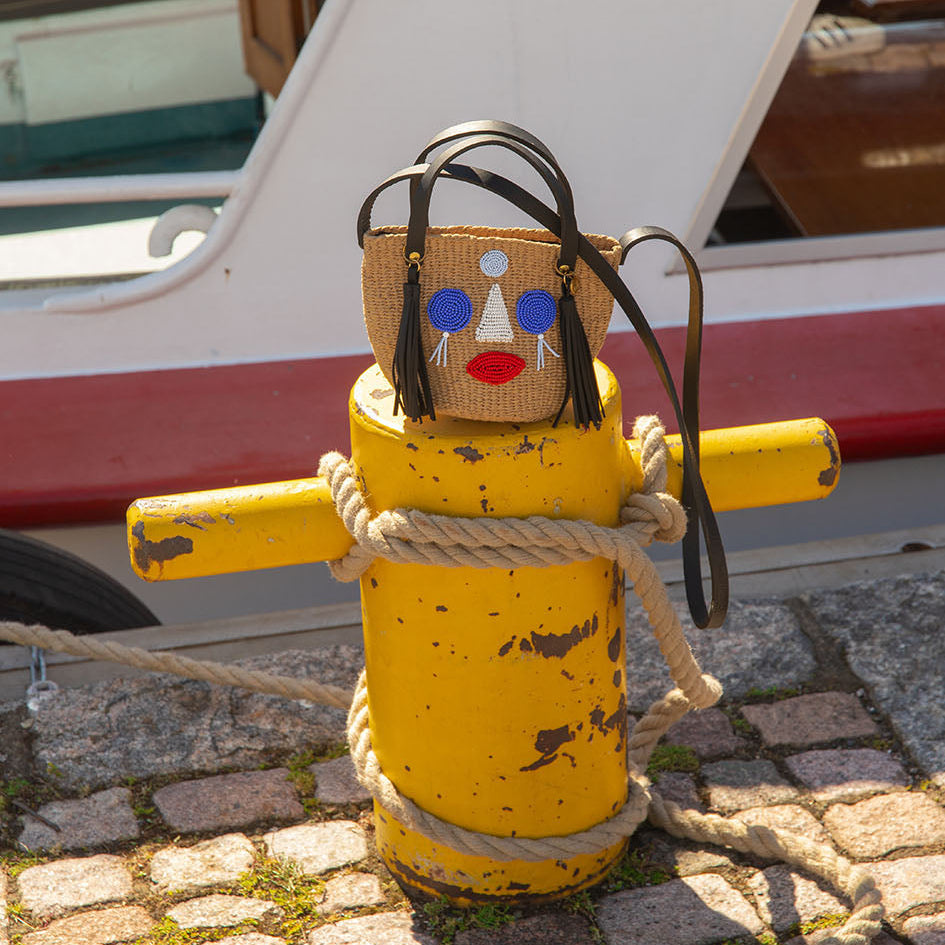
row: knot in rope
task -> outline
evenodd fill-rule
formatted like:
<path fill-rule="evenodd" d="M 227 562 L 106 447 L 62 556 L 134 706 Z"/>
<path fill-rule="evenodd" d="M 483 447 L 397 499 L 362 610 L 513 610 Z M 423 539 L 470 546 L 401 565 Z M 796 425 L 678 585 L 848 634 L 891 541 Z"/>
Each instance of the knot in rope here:
<path fill-rule="evenodd" d="M 344 558 L 328 563 L 334 577 L 340 581 L 355 581 L 378 556 L 394 562 L 454 566 L 514 568 L 524 566 L 542 567 L 564 564 L 600 556 L 615 560 L 630 573 L 637 569 L 642 548 L 654 541 L 677 542 L 686 531 L 686 515 L 679 501 L 666 492 L 668 450 L 664 438 L 665 430 L 655 416 L 638 417 L 633 432 L 640 442 L 643 490 L 630 496 L 621 512 L 622 527 L 613 529 L 585 521 L 556 520 L 538 516 L 523 518 L 468 518 L 431 514 L 412 509 L 394 509 L 373 514 L 365 498 L 364 489 L 347 459 L 336 451 L 322 456 L 317 473 L 328 480 L 336 510 L 356 544 Z"/>

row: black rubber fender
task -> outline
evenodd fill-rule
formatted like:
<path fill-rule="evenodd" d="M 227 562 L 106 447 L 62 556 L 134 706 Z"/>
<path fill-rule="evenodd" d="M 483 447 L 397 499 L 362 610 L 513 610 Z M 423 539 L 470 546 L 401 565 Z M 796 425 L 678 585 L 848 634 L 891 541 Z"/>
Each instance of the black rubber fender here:
<path fill-rule="evenodd" d="M 26 624 L 39 623 L 55 629 L 64 629 L 79 634 L 102 632 L 158 625 L 160 621 L 134 594 L 106 573 L 75 555 L 29 536 L 10 530 L 0 529 L 0 620 L 12 620 Z"/>

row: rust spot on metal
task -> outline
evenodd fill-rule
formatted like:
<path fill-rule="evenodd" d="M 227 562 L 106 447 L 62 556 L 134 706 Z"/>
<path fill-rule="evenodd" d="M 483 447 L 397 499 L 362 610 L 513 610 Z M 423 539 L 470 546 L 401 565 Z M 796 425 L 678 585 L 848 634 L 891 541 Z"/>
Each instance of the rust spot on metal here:
<path fill-rule="evenodd" d="M 539 634 L 535 631 L 531 631 L 531 642 L 536 652 L 543 657 L 563 658 L 571 649 L 583 640 L 595 634 L 598 628 L 598 618 L 596 612 L 592 619 L 584 621 L 582 626 L 575 625 L 567 634 Z"/>
<path fill-rule="evenodd" d="M 399 872 L 407 884 L 426 891 L 431 890 L 448 898 L 468 897 L 468 890 L 458 885 L 431 878 L 433 877 L 423 875 L 391 855 L 390 850 L 386 853 L 390 858 L 390 864 L 394 869 L 395 873 Z"/>
<path fill-rule="evenodd" d="M 444 605 L 436 605 L 435 610 L 439 612 L 445 612 L 449 609 Z"/>
<path fill-rule="evenodd" d="M 517 445 L 515 449 L 515 455 L 520 455 L 530 453 L 536 449 L 536 445 L 528 440 L 528 434 L 525 434 L 522 442 Z"/>
<path fill-rule="evenodd" d="M 818 478 L 818 483 L 825 487 L 830 487 L 834 485 L 839 474 L 841 464 L 841 460 L 836 442 L 829 428 L 825 428 L 817 431 L 828 451 L 830 459 L 830 466 L 819 473 Z"/>
<path fill-rule="evenodd" d="M 488 499 L 483 497 L 480 502 L 482 510 L 484 514 L 488 512 L 489 508 Z"/>
<path fill-rule="evenodd" d="M 405 448 L 415 451 L 419 451 L 419 447 L 415 444 L 411 442 L 407 442 L 405 445 Z"/>
<path fill-rule="evenodd" d="M 523 637 L 519 643 L 519 647 L 522 652 L 533 652 L 533 647 L 530 641 Z"/>
<path fill-rule="evenodd" d="M 567 672 L 566 670 L 562 669 L 560 674 L 570 681 L 574 680 L 573 674 Z"/>
<path fill-rule="evenodd" d="M 615 606 L 619 604 L 621 596 L 624 592 L 624 587 L 625 583 L 623 569 L 614 563 L 611 574 L 612 579 L 611 583 L 610 600 L 611 604 Z"/>
<path fill-rule="evenodd" d="M 485 458 L 483 454 L 479 452 L 476 448 L 470 445 L 471 446 L 458 447 L 454 448 L 453 452 L 463 457 L 464 461 L 475 463 Z"/>
<path fill-rule="evenodd" d="M 621 692 L 616 709 L 610 715 L 605 717 L 604 709 L 598 705 L 590 714 L 590 724 L 603 735 L 607 735 L 612 731 L 616 729 L 622 738 L 626 734 L 627 724 L 626 697 Z"/>
<path fill-rule="evenodd" d="M 540 465 L 544 467 L 543 451 L 546 443 L 554 443 L 558 442 L 555 439 L 547 437 L 543 437 L 537 448 L 539 452 L 539 457 Z"/>
<path fill-rule="evenodd" d="M 612 683 L 615 687 L 619 687 L 621 684 L 622 675 L 620 669 L 614 672 Z"/>
<path fill-rule="evenodd" d="M 618 662 L 621 656 L 622 642 L 622 626 L 618 625 L 615 629 L 614 634 L 608 642 L 608 657 L 613 662 Z"/>
<path fill-rule="evenodd" d="M 372 588 L 376 588 L 378 585 L 378 583 L 376 579 L 372 577 L 371 580 L 371 584 Z"/>
<path fill-rule="evenodd" d="M 504 656 L 508 654 L 511 650 L 514 644 L 516 638 L 514 635 L 511 640 L 508 641 L 499 648 L 498 653 L 499 656 Z"/>
<path fill-rule="evenodd" d="M 504 905 L 515 904 L 538 904 L 557 901 L 599 880 L 612 867 L 613 857 L 609 860 L 604 868 L 596 867 L 593 872 L 583 871 L 580 866 L 574 868 L 572 880 L 580 876 L 575 883 L 560 887 L 550 893 L 529 893 L 530 885 L 512 881 L 505 887 L 496 886 L 495 893 L 481 893 L 445 880 L 446 873 L 440 866 L 432 864 L 423 868 L 437 871 L 439 875 L 435 877 L 422 874 L 393 855 L 391 847 L 388 843 L 381 852 L 385 860 L 404 885 L 425 894 L 445 895 L 449 898 L 466 900 L 477 904 L 500 903 Z M 481 873 L 483 878 L 495 877 L 494 882 L 499 882 L 505 870 L 497 869 Z M 568 863 L 561 868 L 570 868 Z"/>
<path fill-rule="evenodd" d="M 172 519 L 174 523 L 187 525 L 198 529 L 202 531 L 207 531 L 203 524 L 214 524 L 215 520 L 205 511 L 193 513 L 181 514 Z"/>
<path fill-rule="evenodd" d="M 184 536 L 176 536 L 168 537 L 156 542 L 146 539 L 144 535 L 144 522 L 136 522 L 131 531 L 135 541 L 133 552 L 136 563 L 140 571 L 147 572 L 153 563 L 161 564 L 176 557 L 193 552 L 193 540 Z"/>
<path fill-rule="evenodd" d="M 566 724 L 555 729 L 547 730 L 539 730 L 534 743 L 535 750 L 541 753 L 541 757 L 531 764 L 520 768 L 522 772 L 535 770 L 553 762 L 558 756 L 558 751 L 561 746 L 575 739 L 575 733 L 570 730 L 569 726 Z"/>

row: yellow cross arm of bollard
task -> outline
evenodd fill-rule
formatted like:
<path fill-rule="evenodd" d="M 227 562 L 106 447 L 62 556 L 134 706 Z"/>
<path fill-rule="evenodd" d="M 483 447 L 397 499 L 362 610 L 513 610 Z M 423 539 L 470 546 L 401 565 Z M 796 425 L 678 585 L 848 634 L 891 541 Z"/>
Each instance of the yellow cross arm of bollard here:
<path fill-rule="evenodd" d="M 262 569 L 341 558 L 353 544 L 334 508 L 327 482 L 319 477 L 303 479 L 139 499 L 128 508 L 127 521 L 131 564 L 137 575 L 150 582 Z M 835 434 L 822 419 L 811 418 L 702 432 L 700 441 L 701 469 L 708 494 L 716 512 L 821 499 L 831 492 L 839 476 L 840 456 Z M 668 474 L 668 490 L 678 498 L 680 494 L 682 449 L 678 435 L 666 437 L 672 457 Z M 630 491 L 638 490 L 642 482 L 638 442 L 627 440 L 627 481 Z"/>

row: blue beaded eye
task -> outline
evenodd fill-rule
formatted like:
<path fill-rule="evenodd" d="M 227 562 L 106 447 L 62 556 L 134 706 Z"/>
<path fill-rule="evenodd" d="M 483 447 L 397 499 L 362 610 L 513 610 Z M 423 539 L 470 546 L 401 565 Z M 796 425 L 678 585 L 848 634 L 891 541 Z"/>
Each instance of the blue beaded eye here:
<path fill-rule="evenodd" d="M 445 288 L 438 291 L 430 298 L 427 308 L 427 312 L 431 322 L 436 329 L 451 333 L 459 331 L 466 327 L 472 316 L 472 304 L 468 295 L 460 289 Z"/>
<path fill-rule="evenodd" d="M 448 343 L 449 335 L 465 328 L 472 318 L 472 303 L 467 294 L 460 289 L 444 288 L 436 292 L 430 299 L 427 306 L 428 317 L 435 328 L 442 333 L 440 340 L 428 361 L 435 361 L 438 366 L 447 366 Z"/>
<path fill-rule="evenodd" d="M 529 290 L 519 297 L 516 307 L 517 319 L 521 327 L 526 331 L 533 334 L 541 335 L 551 327 L 557 315 L 557 303 L 551 294 L 544 290 Z"/>
<path fill-rule="evenodd" d="M 545 340 L 544 334 L 554 322 L 557 314 L 557 304 L 553 296 L 545 290 L 528 290 L 519 297 L 516 307 L 517 320 L 524 330 L 537 336 L 536 369 L 540 371 L 544 368 L 546 350 L 556 357 L 560 357 Z"/>

